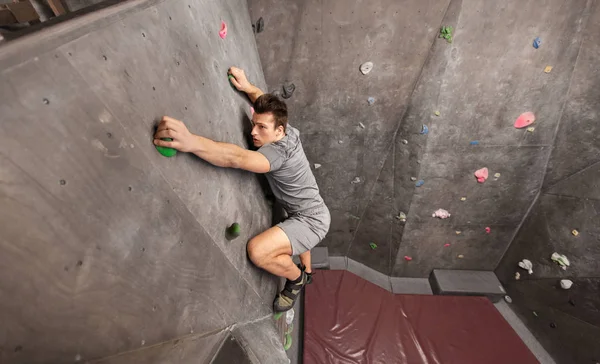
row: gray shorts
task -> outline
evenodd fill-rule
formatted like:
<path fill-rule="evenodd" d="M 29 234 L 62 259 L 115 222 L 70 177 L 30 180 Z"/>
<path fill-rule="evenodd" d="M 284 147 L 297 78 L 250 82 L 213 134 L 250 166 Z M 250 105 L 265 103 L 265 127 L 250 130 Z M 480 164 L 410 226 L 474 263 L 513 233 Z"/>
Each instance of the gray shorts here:
<path fill-rule="evenodd" d="M 290 214 L 288 218 L 282 222 L 276 225 L 284 231 L 291 243 L 293 255 L 299 255 L 311 249 L 324 239 L 329 229 L 331 220 L 330 214 L 328 208 L 324 205 L 298 212 Z"/>

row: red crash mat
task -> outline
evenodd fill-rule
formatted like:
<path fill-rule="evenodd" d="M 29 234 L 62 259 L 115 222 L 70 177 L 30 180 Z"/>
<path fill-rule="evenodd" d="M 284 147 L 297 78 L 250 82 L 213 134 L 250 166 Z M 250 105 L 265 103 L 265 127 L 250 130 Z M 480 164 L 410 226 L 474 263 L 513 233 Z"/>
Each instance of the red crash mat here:
<path fill-rule="evenodd" d="M 393 294 L 347 271 L 319 271 L 312 284 L 307 286 L 305 292 L 304 331 L 304 364 L 335 364 L 364 363 L 391 364 L 395 363 L 460 364 L 520 364 L 539 363 L 533 355 L 488 299 L 483 297 L 469 297 L 406 295 Z"/>

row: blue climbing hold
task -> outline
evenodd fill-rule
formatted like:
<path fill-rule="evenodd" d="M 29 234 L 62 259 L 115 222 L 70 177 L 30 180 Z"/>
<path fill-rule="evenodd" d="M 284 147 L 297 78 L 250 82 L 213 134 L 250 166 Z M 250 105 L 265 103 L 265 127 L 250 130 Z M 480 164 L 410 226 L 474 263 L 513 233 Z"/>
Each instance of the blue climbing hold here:
<path fill-rule="evenodd" d="M 418 181 L 417 181 L 415 185 L 416 187 L 420 187 L 424 184 L 424 180 L 420 180 Z"/>
<path fill-rule="evenodd" d="M 533 42 L 533 47 L 536 49 L 538 49 L 541 44 L 541 39 L 538 37 L 536 37 Z"/>
<path fill-rule="evenodd" d="M 428 127 L 424 124 L 422 125 L 422 129 L 420 133 L 420 134 L 427 135 L 429 130 L 428 131 Z"/>
<path fill-rule="evenodd" d="M 375 100 L 375 98 L 373 97 L 369 97 L 368 100 L 367 99 L 369 105 L 370 105 L 374 104 Z"/>
<path fill-rule="evenodd" d="M 471 140 L 470 145 L 479 145 L 479 141 L 475 140 L 476 141 L 472 141 Z"/>

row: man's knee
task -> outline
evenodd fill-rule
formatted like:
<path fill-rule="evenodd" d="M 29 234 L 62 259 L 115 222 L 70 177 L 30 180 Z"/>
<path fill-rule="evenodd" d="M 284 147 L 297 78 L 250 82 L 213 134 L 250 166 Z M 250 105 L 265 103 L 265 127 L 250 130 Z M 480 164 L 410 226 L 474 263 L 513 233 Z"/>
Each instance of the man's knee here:
<path fill-rule="evenodd" d="M 256 237 L 250 240 L 247 244 L 247 251 L 249 259 L 257 266 L 263 268 L 266 262 L 266 255 L 261 251 L 260 242 L 260 238 Z"/>

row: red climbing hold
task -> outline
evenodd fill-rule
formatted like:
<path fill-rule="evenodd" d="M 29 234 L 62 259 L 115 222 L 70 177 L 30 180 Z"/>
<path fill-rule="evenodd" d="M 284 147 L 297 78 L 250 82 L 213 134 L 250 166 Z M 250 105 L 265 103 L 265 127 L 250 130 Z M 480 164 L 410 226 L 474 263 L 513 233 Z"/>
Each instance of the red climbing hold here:
<path fill-rule="evenodd" d="M 488 169 L 484 167 L 476 171 L 474 174 L 477 179 L 477 180 L 479 183 L 483 183 L 487 180 L 488 176 Z"/>
<path fill-rule="evenodd" d="M 523 128 L 528 126 L 534 122 L 535 120 L 535 116 L 533 112 L 525 112 L 520 115 L 516 120 L 514 124 L 515 129 L 516 128 Z"/>
<path fill-rule="evenodd" d="M 225 39 L 227 34 L 227 26 L 225 22 L 223 20 L 221 23 L 221 28 L 219 32 L 219 36 L 223 39 Z"/>
<path fill-rule="evenodd" d="M 448 243 L 444 244 L 444 247 L 449 247 L 450 245 L 451 244 Z"/>
<path fill-rule="evenodd" d="M 490 227 L 486 227 L 485 230 L 487 234 L 490 234 L 491 232 L 491 228 Z"/>
<path fill-rule="evenodd" d="M 413 259 L 409 256 L 404 256 L 404 258 L 406 261 L 410 261 Z"/>

